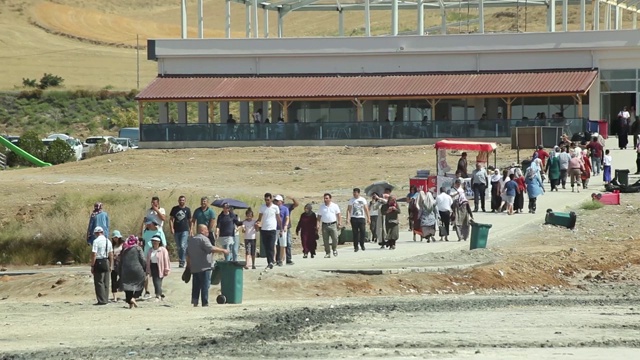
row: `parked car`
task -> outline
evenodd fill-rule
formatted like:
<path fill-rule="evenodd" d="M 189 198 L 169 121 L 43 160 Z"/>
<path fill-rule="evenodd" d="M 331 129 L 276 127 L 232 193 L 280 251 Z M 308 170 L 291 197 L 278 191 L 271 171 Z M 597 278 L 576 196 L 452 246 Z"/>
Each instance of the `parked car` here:
<path fill-rule="evenodd" d="M 19 146 L 19 144 L 20 136 L 8 135 L 0 135 L 4 138 L 12 143 L 17 146 Z"/>
<path fill-rule="evenodd" d="M 72 149 L 74 152 L 74 154 L 77 162 L 83 158 L 83 144 L 77 139 L 65 134 L 53 134 L 42 140 L 47 146 L 56 139 L 60 139 L 65 141 Z"/>
<path fill-rule="evenodd" d="M 137 147 L 139 144 L 140 135 L 140 131 L 139 128 L 135 127 L 130 127 L 132 128 L 124 128 L 120 129 L 118 136 L 120 138 L 128 138 L 132 140 L 133 144 Z"/>
<path fill-rule="evenodd" d="M 138 146 L 134 144 L 132 139 L 128 138 L 115 138 L 115 141 L 123 147 L 123 151 L 125 151 L 131 149 L 136 149 L 139 147 Z"/>
<path fill-rule="evenodd" d="M 113 153 L 120 152 L 124 150 L 122 145 L 118 144 L 113 136 L 91 136 L 84 140 L 83 147 L 83 152 L 85 155 L 93 148 L 98 144 L 102 145 L 104 144 L 108 144 L 108 148 L 107 153 Z"/>

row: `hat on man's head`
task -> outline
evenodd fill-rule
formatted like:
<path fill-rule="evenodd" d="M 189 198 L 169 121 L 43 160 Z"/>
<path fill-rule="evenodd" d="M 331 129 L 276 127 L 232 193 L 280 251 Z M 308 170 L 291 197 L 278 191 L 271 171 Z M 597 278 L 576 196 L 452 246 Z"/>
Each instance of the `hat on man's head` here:
<path fill-rule="evenodd" d="M 112 234 L 112 238 L 122 238 L 122 236 L 120 232 L 121 231 L 115 230 L 114 230 Z"/>
<path fill-rule="evenodd" d="M 280 195 L 276 195 L 274 199 L 274 200 L 278 201 L 282 201 L 284 200 L 282 196 Z"/>
<path fill-rule="evenodd" d="M 152 242 L 155 241 L 161 242 L 162 240 L 160 236 L 159 235 L 155 235 L 153 236 L 152 236 L 151 240 Z"/>
<path fill-rule="evenodd" d="M 94 234 L 97 233 L 104 233 L 104 231 L 102 227 L 98 226 L 97 225 L 94 229 Z"/>

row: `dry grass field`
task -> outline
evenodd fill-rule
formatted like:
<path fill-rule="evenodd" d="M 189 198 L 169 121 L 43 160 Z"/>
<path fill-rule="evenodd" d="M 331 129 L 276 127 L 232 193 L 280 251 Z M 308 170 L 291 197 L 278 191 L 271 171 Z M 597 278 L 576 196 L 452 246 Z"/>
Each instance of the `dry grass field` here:
<path fill-rule="evenodd" d="M 156 0 L 115 0 L 106 2 L 71 0 L 0 0 L 0 58 L 3 65 L 0 69 L 0 89 L 9 90 L 21 84 L 23 78 L 39 78 L 45 71 L 64 77 L 66 88 L 102 88 L 108 86 L 118 89 L 136 88 L 136 36 L 144 46 L 147 38 L 165 38 L 178 37 L 180 33 L 180 20 L 179 3 Z M 299 12 L 286 15 L 284 28 L 285 36 L 335 36 L 338 31 L 338 13 Z M 489 8 L 486 12 L 486 31 L 524 31 L 525 9 L 521 6 L 518 16 L 520 26 L 516 25 L 516 8 Z M 220 37 L 224 35 L 224 0 L 210 0 L 205 2 L 205 37 Z M 359 12 L 347 12 L 344 18 L 345 34 L 353 36 L 363 34 L 363 14 Z M 531 7 L 526 11 L 527 31 L 540 31 L 544 29 L 545 9 Z M 377 35 L 388 33 L 390 25 L 389 11 L 374 11 L 371 21 L 372 32 Z M 244 6 L 233 3 L 232 8 L 232 37 L 244 37 Z M 146 55 L 142 49 L 140 77 L 142 87 L 155 76 L 155 63 L 144 60 Z M 400 11 L 399 29 L 402 33 L 416 28 L 417 20 L 414 11 Z M 188 0 L 189 34 L 195 36 L 196 0 Z M 426 10 L 425 27 L 440 25 L 439 11 Z M 449 21 L 467 18 L 467 9 L 449 11 Z M 570 29 L 577 29 L 579 17 L 576 8 L 570 10 Z M 277 23 L 276 15 L 269 17 L 270 33 L 275 35 Z M 450 26 L 449 33 L 466 32 L 468 27 Z M 630 15 L 626 14 L 624 28 L 630 28 Z M 262 14 L 260 14 L 260 36 L 263 36 Z M 477 12 L 471 8 L 468 16 L 473 18 Z M 558 9 L 558 22 L 561 22 L 561 9 Z M 469 31 L 474 31 L 474 25 L 469 25 Z"/>

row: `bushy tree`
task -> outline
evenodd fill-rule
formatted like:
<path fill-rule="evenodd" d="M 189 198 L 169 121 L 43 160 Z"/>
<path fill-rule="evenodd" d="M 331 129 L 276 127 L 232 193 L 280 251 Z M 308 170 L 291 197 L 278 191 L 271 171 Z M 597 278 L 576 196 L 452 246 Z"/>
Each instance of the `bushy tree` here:
<path fill-rule="evenodd" d="M 47 73 L 46 72 L 40 80 L 39 88 L 44 89 L 46 89 L 52 87 L 57 87 L 61 86 L 64 81 L 62 77 Z"/>
<path fill-rule="evenodd" d="M 20 137 L 19 146 L 20 148 L 35 157 L 42 160 L 45 156 L 47 149 L 45 145 L 41 140 L 39 135 L 34 131 L 27 131 Z M 11 152 L 8 157 L 8 162 L 10 166 L 15 166 L 19 165 L 26 166 L 31 166 L 32 164 L 25 159 L 16 155 L 15 153 Z"/>
<path fill-rule="evenodd" d="M 48 162 L 54 165 L 61 164 L 69 161 L 75 158 L 75 152 L 67 142 L 61 139 L 57 139 L 51 143 L 47 149 L 44 157 L 44 161 Z"/>

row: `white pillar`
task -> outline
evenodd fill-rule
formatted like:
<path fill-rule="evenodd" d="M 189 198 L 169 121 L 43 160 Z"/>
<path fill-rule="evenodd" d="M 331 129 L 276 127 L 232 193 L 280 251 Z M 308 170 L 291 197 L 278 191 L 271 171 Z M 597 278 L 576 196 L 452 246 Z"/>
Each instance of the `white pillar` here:
<path fill-rule="evenodd" d="M 203 37 L 204 39 L 204 29 L 203 8 L 203 0 L 198 0 L 198 38 L 202 39 Z"/>
<path fill-rule="evenodd" d="M 555 32 L 556 14 L 556 0 L 552 0 L 549 2 L 548 13 L 548 32 Z"/>
<path fill-rule="evenodd" d="M 370 21 L 370 0 L 365 0 L 365 36 L 371 36 Z"/>
<path fill-rule="evenodd" d="M 201 123 L 209 123 L 208 104 L 207 102 L 198 102 L 198 122 Z M 213 119 L 210 120 L 213 121 Z"/>
<path fill-rule="evenodd" d="M 396 36 L 398 35 L 398 0 L 392 0 L 392 4 L 391 15 L 392 19 L 391 20 L 391 35 Z"/>
<path fill-rule="evenodd" d="M 593 30 L 599 30 L 600 20 L 600 4 L 598 0 L 595 4 L 593 14 Z"/>
<path fill-rule="evenodd" d="M 562 19 L 563 31 L 566 32 L 568 31 L 568 0 L 563 0 L 562 3 Z"/>
<path fill-rule="evenodd" d="M 283 14 L 281 9 L 279 9 L 278 12 L 278 38 L 282 38 L 283 36 L 283 20 L 284 14 Z"/>
<path fill-rule="evenodd" d="M 615 6 L 615 22 L 614 26 L 616 30 L 618 30 L 622 28 L 622 15 L 621 10 L 622 10 L 619 6 Z"/>
<path fill-rule="evenodd" d="M 606 30 L 611 30 L 611 10 L 612 6 L 607 4 L 605 6 L 605 25 L 604 25 Z"/>
<path fill-rule="evenodd" d="M 245 3 L 245 37 L 250 39 L 251 35 L 251 6 L 249 2 Z"/>
<path fill-rule="evenodd" d="M 226 38 L 231 38 L 231 0 L 226 0 L 226 9 L 225 28 L 225 32 Z"/>
<path fill-rule="evenodd" d="M 267 38 L 269 37 L 269 23 L 268 19 L 269 13 L 268 9 L 265 7 L 263 9 L 263 23 L 264 29 L 263 27 L 264 37 Z"/>
<path fill-rule="evenodd" d="M 479 29 L 479 33 L 483 34 L 485 32 L 484 27 L 484 0 L 479 0 L 478 5 L 478 9 Z"/>
<path fill-rule="evenodd" d="M 441 34 L 443 35 L 447 34 L 447 22 L 446 9 L 443 7 L 442 6 L 440 10 L 441 16 Z"/>
<path fill-rule="evenodd" d="M 637 29 L 637 19 L 638 15 L 637 11 L 632 13 L 632 29 Z"/>
<path fill-rule="evenodd" d="M 418 6 L 418 18 L 417 23 L 418 31 L 418 35 L 424 35 L 424 5 L 423 0 L 418 0 L 417 4 Z"/>
<path fill-rule="evenodd" d="M 186 124 L 188 122 L 187 113 L 187 103 L 185 102 L 179 102 L 177 103 L 178 117 L 178 123 L 182 124 Z"/>
<path fill-rule="evenodd" d="M 338 19 L 339 35 L 340 37 L 344 37 L 344 17 L 342 9 L 338 10 Z"/>
<path fill-rule="evenodd" d="M 253 20 L 252 22 L 253 38 L 258 38 L 259 35 L 258 30 L 258 0 L 253 0 Z"/>
<path fill-rule="evenodd" d="M 586 0 L 580 0 L 580 26 L 581 31 L 585 31 L 586 29 Z"/>
<path fill-rule="evenodd" d="M 182 0 L 181 5 L 181 35 L 182 39 L 186 39 L 188 36 L 187 30 L 188 28 L 187 21 L 187 17 L 186 0 Z"/>

